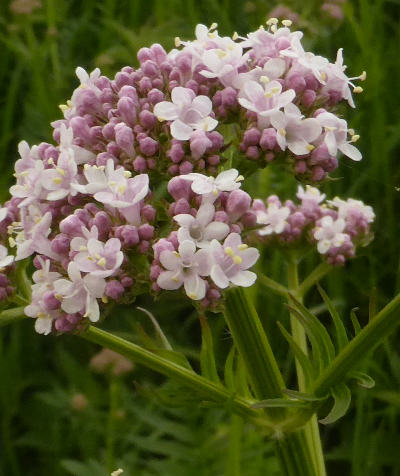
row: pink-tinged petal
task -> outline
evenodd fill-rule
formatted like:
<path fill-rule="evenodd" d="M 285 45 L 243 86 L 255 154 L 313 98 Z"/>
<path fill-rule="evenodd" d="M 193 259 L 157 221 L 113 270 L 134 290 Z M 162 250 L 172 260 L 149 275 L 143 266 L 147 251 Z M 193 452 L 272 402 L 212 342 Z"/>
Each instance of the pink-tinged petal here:
<path fill-rule="evenodd" d="M 270 120 L 273 127 L 279 131 L 281 129 L 285 130 L 287 124 L 287 120 L 285 114 L 281 111 L 276 111 L 270 116 Z"/>
<path fill-rule="evenodd" d="M 188 88 L 180 87 L 178 86 L 173 89 L 171 93 L 171 98 L 173 103 L 179 107 L 188 106 L 191 104 L 195 96 L 195 94 L 192 89 Z"/>
<path fill-rule="evenodd" d="M 182 228 L 182 226 L 187 228 L 192 224 L 195 219 L 192 215 L 188 214 L 178 214 L 173 217 L 174 221 L 176 221 Z"/>
<path fill-rule="evenodd" d="M 201 195 L 211 193 L 213 190 L 213 182 L 209 181 L 208 181 L 205 176 L 204 179 L 199 180 L 199 179 L 193 181 L 191 188 L 192 188 L 193 192 L 194 192 Z"/>
<path fill-rule="evenodd" d="M 220 67 L 221 61 L 216 51 L 214 50 L 208 50 L 204 52 L 202 59 L 203 64 L 209 69 L 213 72 L 217 72 Z"/>
<path fill-rule="evenodd" d="M 257 249 L 252 247 L 253 248 L 248 248 L 244 250 L 240 253 L 240 257 L 242 258 L 242 262 L 240 266 L 241 269 L 245 269 L 249 268 L 255 264 L 259 258 L 260 254 L 258 250 Z"/>
<path fill-rule="evenodd" d="M 342 218 L 338 218 L 333 224 L 333 228 L 336 233 L 340 233 L 345 229 L 346 223 L 344 219 Z"/>
<path fill-rule="evenodd" d="M 208 203 L 206 203 L 201 205 L 197 213 L 196 218 L 196 219 L 201 226 L 204 227 L 210 223 L 214 217 L 215 213 L 215 208 L 212 204 Z"/>
<path fill-rule="evenodd" d="M 308 118 L 301 121 L 300 130 L 301 128 L 301 134 L 304 139 L 309 142 L 312 142 L 317 139 L 320 135 L 322 131 L 322 129 L 317 120 L 313 118 Z"/>
<path fill-rule="evenodd" d="M 229 232 L 229 227 L 226 223 L 218 222 L 211 222 L 210 224 L 205 227 L 203 239 L 205 241 L 210 241 L 213 239 L 221 240 L 226 237 L 226 236 Z"/>
<path fill-rule="evenodd" d="M 70 281 L 66 279 L 59 279 L 54 282 L 53 286 L 55 291 L 55 293 L 60 295 L 65 296 L 69 295 L 72 291 L 73 287 L 73 283 Z"/>
<path fill-rule="evenodd" d="M 243 88 L 244 92 L 249 99 L 251 101 L 254 103 L 258 102 L 260 98 L 265 98 L 264 94 L 264 90 L 260 84 L 254 81 L 250 81 L 246 82 Z M 240 103 L 240 98 L 239 101 Z"/>
<path fill-rule="evenodd" d="M 212 102 L 210 98 L 206 96 L 202 95 L 203 96 L 198 96 L 193 100 L 192 105 L 191 107 L 199 111 L 202 115 L 204 117 L 208 116 L 211 113 L 212 109 Z"/>
<path fill-rule="evenodd" d="M 52 329 L 52 318 L 48 316 L 46 317 L 41 317 L 36 319 L 35 324 L 35 331 L 40 334 L 46 335 L 50 334 L 50 333 Z"/>
<path fill-rule="evenodd" d="M 194 300 L 200 300 L 204 298 L 206 290 L 205 281 L 200 278 L 197 274 L 193 273 L 184 276 L 184 285 L 185 291 L 188 297 Z"/>
<path fill-rule="evenodd" d="M 193 132 L 193 128 L 186 124 L 181 121 L 182 120 L 177 119 L 171 124 L 170 128 L 171 132 L 171 135 L 176 139 L 184 141 L 189 139 Z"/>
<path fill-rule="evenodd" d="M 71 296 L 64 299 L 61 303 L 61 308 L 67 313 L 71 314 L 82 311 L 85 305 L 85 300 L 86 298 L 84 292 L 80 291 L 82 292 L 77 292 L 75 293 Z"/>
<path fill-rule="evenodd" d="M 179 244 L 186 240 L 194 241 L 194 240 L 190 234 L 189 229 L 184 227 L 180 227 L 182 228 L 179 228 L 177 234 Z"/>
<path fill-rule="evenodd" d="M 149 189 L 149 176 L 146 174 L 141 174 L 134 177 L 128 181 L 128 185 L 129 191 L 135 195 L 135 197 L 130 205 L 134 205 L 141 200 L 145 198 L 148 193 Z"/>
<path fill-rule="evenodd" d="M 6 217 L 8 213 L 8 208 L 4 207 L 0 209 L 0 222 L 2 222 Z"/>
<path fill-rule="evenodd" d="M 211 278 L 218 287 L 223 289 L 229 286 L 229 281 L 222 269 L 219 265 L 215 264 L 214 264 L 211 269 L 210 276 Z"/>
<path fill-rule="evenodd" d="M 301 139 L 295 139 L 287 143 L 288 149 L 296 155 L 304 155 L 309 153 L 309 149 L 307 148 L 308 144 L 308 143 Z"/>
<path fill-rule="evenodd" d="M 179 112 L 177 105 L 174 104 L 170 102 L 164 101 L 163 101 L 156 104 L 153 111 L 155 116 L 161 121 L 168 120 L 174 120 L 178 118 Z"/>
<path fill-rule="evenodd" d="M 282 76 L 286 69 L 286 63 L 284 59 L 280 58 L 273 58 L 266 62 L 263 68 L 263 73 L 270 79 L 274 79 L 278 78 Z"/>
<path fill-rule="evenodd" d="M 294 90 L 290 89 L 291 90 L 284 91 L 279 97 L 277 103 L 277 107 L 279 108 L 287 105 L 295 98 L 296 94 Z"/>
<path fill-rule="evenodd" d="M 34 250 L 33 241 L 31 240 L 26 240 L 26 241 L 18 245 L 16 257 L 16 261 L 18 261 L 26 258 L 32 254 L 33 254 Z"/>
<path fill-rule="evenodd" d="M 85 316 L 88 317 L 91 322 L 96 322 L 99 320 L 100 316 L 99 306 L 97 300 L 93 297 L 88 294 L 86 300 L 86 307 Z"/>
<path fill-rule="evenodd" d="M 230 170 L 223 171 L 217 176 L 216 181 L 220 186 L 228 186 L 232 184 L 233 181 L 234 183 L 239 175 L 239 174 L 238 170 L 234 169 L 228 169 Z"/>
<path fill-rule="evenodd" d="M 114 270 L 113 274 L 118 271 L 124 259 L 124 255 L 122 251 L 121 251 L 119 252 L 118 252 L 115 259 L 115 263 L 113 268 Z"/>
<path fill-rule="evenodd" d="M 213 79 L 211 78 L 216 78 L 217 76 L 216 74 L 206 70 L 202 70 L 201 69 L 200 74 L 203 76 L 207 78 Z"/>
<path fill-rule="evenodd" d="M 96 298 L 101 298 L 104 294 L 106 283 L 104 279 L 99 277 L 94 276 L 90 274 L 87 274 L 83 279 L 84 284 L 90 294 Z"/>
<path fill-rule="evenodd" d="M 106 243 L 104 247 L 104 253 L 108 255 L 113 255 L 120 251 L 121 247 L 121 243 L 119 239 L 117 238 L 110 238 Z"/>
<path fill-rule="evenodd" d="M 54 191 L 53 191 L 48 194 L 47 196 L 47 200 L 54 201 L 60 200 L 68 196 L 70 191 L 66 189 L 62 189 Z"/>
<path fill-rule="evenodd" d="M 203 117 L 201 113 L 195 109 L 191 108 L 189 109 L 188 109 L 184 115 L 181 115 L 180 120 L 186 124 L 191 126 L 192 128 L 196 126 L 199 122 L 203 120 Z"/>
<path fill-rule="evenodd" d="M 71 281 L 75 282 L 81 280 L 81 274 L 77 266 L 74 262 L 70 262 L 68 266 L 68 275 L 71 280 Z"/>
<path fill-rule="evenodd" d="M 0 260 L 0 269 L 4 268 L 10 265 L 14 260 L 14 256 L 13 256 L 9 255 L 11 256 L 6 256 L 6 257 Z"/>
<path fill-rule="evenodd" d="M 317 249 L 320 254 L 324 254 L 329 250 L 330 246 L 330 241 L 328 240 L 320 240 L 317 245 Z"/>
<path fill-rule="evenodd" d="M 199 130 L 203 130 L 208 132 L 213 130 L 217 127 L 218 123 L 219 122 L 215 119 L 211 117 L 207 117 L 203 119 L 202 119 L 196 123 L 195 128 L 195 129 Z"/>
<path fill-rule="evenodd" d="M 224 246 L 224 247 L 228 247 L 235 248 L 241 244 L 242 244 L 241 238 L 239 234 L 237 233 L 232 233 L 228 235 L 229 236 L 225 239 Z"/>
<path fill-rule="evenodd" d="M 161 289 L 170 290 L 176 290 L 180 288 L 183 282 L 183 273 L 175 271 L 163 271 L 157 279 L 157 284 Z"/>
<path fill-rule="evenodd" d="M 103 243 L 95 239 L 92 238 L 88 240 L 87 245 L 88 253 L 91 255 L 102 254 L 103 250 Z"/>
<path fill-rule="evenodd" d="M 211 266 L 211 256 L 209 251 L 204 249 L 200 249 L 195 255 L 194 259 L 194 263 L 197 264 L 197 271 L 200 276 L 208 276 L 210 272 Z"/>
<path fill-rule="evenodd" d="M 335 156 L 336 156 L 337 152 L 337 144 L 336 140 L 335 135 L 332 131 L 327 131 L 325 134 L 324 141 L 328 149 L 330 155 Z"/>
<path fill-rule="evenodd" d="M 339 149 L 342 153 L 351 159 L 355 161 L 359 161 L 362 160 L 362 155 L 360 151 L 354 146 L 348 143 L 344 143 L 340 144 Z"/>
<path fill-rule="evenodd" d="M 230 280 L 234 285 L 244 287 L 248 287 L 252 285 L 253 285 L 257 278 L 257 276 L 254 272 L 248 271 L 239 271 L 237 274 L 230 278 Z"/>
<path fill-rule="evenodd" d="M 333 219 L 329 214 L 328 216 L 324 216 L 321 220 L 321 226 L 325 228 L 326 227 L 331 227 L 333 224 Z"/>
<path fill-rule="evenodd" d="M 164 268 L 170 271 L 174 271 L 175 272 L 181 268 L 181 259 L 177 253 L 167 250 L 165 250 L 161 252 L 159 259 L 161 263 Z"/>
<path fill-rule="evenodd" d="M 192 258 L 195 252 L 196 248 L 196 247 L 193 241 L 187 240 L 180 243 L 178 250 L 179 254 L 181 257 L 183 262 L 189 262 Z"/>
<path fill-rule="evenodd" d="M 238 100 L 239 104 L 246 109 L 247 109 L 254 112 L 258 112 L 258 108 L 251 102 L 245 98 L 240 98 L 239 96 Z"/>
<path fill-rule="evenodd" d="M 104 191 L 102 191 L 94 194 L 94 198 L 98 201 L 102 203 L 108 204 L 108 203 L 113 205 L 114 207 L 115 205 L 116 204 L 112 202 L 115 202 L 113 193 Z"/>

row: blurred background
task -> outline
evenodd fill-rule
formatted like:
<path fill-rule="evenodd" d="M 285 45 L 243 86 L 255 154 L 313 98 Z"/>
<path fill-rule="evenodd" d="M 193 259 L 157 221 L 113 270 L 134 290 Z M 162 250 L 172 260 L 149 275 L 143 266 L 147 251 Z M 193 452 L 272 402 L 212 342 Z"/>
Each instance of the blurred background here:
<path fill-rule="evenodd" d="M 98 66 L 104 75 L 113 76 L 123 65 L 137 65 L 137 49 L 155 42 L 172 49 L 175 36 L 192 39 L 195 24 L 218 22 L 221 34 L 230 35 L 235 31 L 243 35 L 263 24 L 269 16 L 292 19 L 296 28 L 304 30 L 306 48 L 334 60 L 338 48 L 343 46 L 348 76 L 356 76 L 366 69 L 368 79 L 363 83 L 364 93 L 356 96 L 357 109 L 346 111 L 346 120 L 362 136 L 358 144 L 364 158 L 360 164 L 343 158 L 332 180 L 322 186 L 327 194 L 358 198 L 373 206 L 376 212 L 375 240 L 352 262 L 323 281 L 350 330 L 349 310 L 356 308 L 361 323 L 367 323 L 369 297 L 375 288 L 375 305 L 380 308 L 400 289 L 399 256 L 400 178 L 399 155 L 400 133 L 400 0 L 265 1 L 213 0 L 0 0 L 0 199 L 6 201 L 19 141 L 25 139 L 31 144 L 52 140 L 50 122 L 61 117 L 58 105 L 65 103 L 78 83 L 74 70 L 79 65 L 90 71 Z M 225 409 L 203 408 L 184 390 L 143 368 L 137 368 L 72 336 L 44 337 L 35 334 L 30 320 L 0 330 L 0 476 L 103 476 L 122 466 L 127 476 L 220 476 L 279 475 L 271 444 Z M 321 428 L 329 474 L 360 476 L 400 475 L 400 354 L 396 335 L 366 358 L 364 369 L 377 381 L 374 390 L 354 389 L 351 411 L 333 427 Z M 152 311 L 175 346 L 197 362 L 200 334 L 198 319 L 185 302 L 162 301 L 155 303 L 145 299 L 139 304 Z M 268 295 L 259 287 L 255 292 L 271 341 L 290 382 L 293 361 L 276 330 L 275 320 L 288 321 L 286 310 L 278 298 Z M 123 330 L 128 338 L 135 339 L 148 324 L 146 316 L 138 310 L 116 309 L 105 324 L 111 329 Z M 295 186 L 292 178 L 266 171 L 255 185 L 261 198 L 276 192 L 288 199 Z M 219 316 L 209 319 L 222 363 L 231 341 Z M 283 281 L 282 261 L 276 253 L 263 257 L 264 272 Z M 317 294 L 309 296 L 309 302 L 328 324 Z"/>

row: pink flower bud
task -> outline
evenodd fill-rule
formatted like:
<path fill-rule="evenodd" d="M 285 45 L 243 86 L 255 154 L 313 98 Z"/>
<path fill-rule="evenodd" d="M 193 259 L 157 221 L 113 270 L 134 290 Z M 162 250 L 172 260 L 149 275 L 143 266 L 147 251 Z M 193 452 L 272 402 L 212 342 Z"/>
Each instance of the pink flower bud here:
<path fill-rule="evenodd" d="M 317 96 L 315 91 L 310 89 L 308 89 L 304 91 L 304 92 L 301 100 L 303 105 L 306 107 L 311 107 L 314 103 L 316 99 L 316 95 Z"/>
<path fill-rule="evenodd" d="M 59 227 L 61 232 L 71 236 L 81 236 L 81 232 L 82 226 L 86 225 L 75 215 L 70 215 L 61 221 Z"/>
<path fill-rule="evenodd" d="M 184 148 L 183 147 L 181 143 L 173 143 L 171 147 L 167 153 L 167 156 L 175 163 L 179 163 L 183 158 L 185 154 Z"/>
<path fill-rule="evenodd" d="M 133 282 L 132 278 L 128 276 L 125 276 L 121 278 L 121 283 L 124 287 L 125 288 L 131 287 L 133 283 Z"/>
<path fill-rule="evenodd" d="M 146 159 L 145 159 L 141 156 L 137 156 L 133 162 L 133 167 L 135 171 L 136 172 L 141 173 L 146 172 L 147 168 L 147 164 Z"/>
<path fill-rule="evenodd" d="M 231 108 L 237 105 L 237 92 L 231 87 L 227 87 L 221 91 L 221 103 L 224 107 Z"/>
<path fill-rule="evenodd" d="M 148 224 L 144 224 L 140 226 L 138 230 L 139 236 L 141 240 L 150 240 L 153 238 L 154 234 L 154 227 Z"/>
<path fill-rule="evenodd" d="M 127 153 L 128 156 L 134 156 L 134 147 L 133 149 L 134 139 L 132 129 L 124 123 L 118 123 L 115 127 L 116 144 L 123 150 Z"/>
<path fill-rule="evenodd" d="M 140 150 L 144 155 L 149 157 L 155 155 L 158 150 L 158 144 L 155 140 L 150 137 L 147 137 L 139 141 L 139 146 Z"/>
<path fill-rule="evenodd" d="M 126 97 L 121 97 L 117 104 L 117 108 L 120 115 L 124 122 L 132 126 L 134 125 L 137 119 L 135 104 L 132 98 Z"/>
<path fill-rule="evenodd" d="M 154 105 L 164 100 L 164 96 L 163 92 L 158 89 L 153 88 L 147 95 L 150 102 Z"/>
<path fill-rule="evenodd" d="M 299 93 L 303 91 L 306 87 L 306 83 L 305 78 L 301 75 L 297 73 L 291 75 L 286 79 L 285 84 L 287 89 L 291 89 L 295 90 L 296 93 Z"/>
<path fill-rule="evenodd" d="M 156 123 L 157 121 L 156 116 L 155 118 L 154 114 L 149 111 L 145 110 L 142 110 L 139 115 L 139 119 L 143 127 L 147 129 L 152 129 Z"/>
<path fill-rule="evenodd" d="M 229 216 L 232 221 L 236 221 L 242 215 L 249 210 L 251 203 L 251 198 L 245 191 L 238 189 L 232 191 L 229 195 L 226 205 L 226 210 Z"/>
<path fill-rule="evenodd" d="M 274 149 L 277 145 L 276 136 L 276 132 L 274 128 L 267 128 L 262 131 L 262 135 L 260 141 L 260 146 L 264 151 L 266 150 L 270 150 Z"/>
<path fill-rule="evenodd" d="M 56 235 L 51 242 L 51 250 L 56 253 L 59 254 L 66 254 L 69 252 L 70 246 L 70 238 L 65 234 L 61 233 L 61 234 Z"/>
<path fill-rule="evenodd" d="M 192 172 L 193 170 L 193 165 L 192 163 L 188 161 L 183 161 L 179 166 L 179 173 L 182 175 L 188 174 Z"/>
<path fill-rule="evenodd" d="M 138 59 L 141 64 L 148 60 L 151 60 L 153 57 L 152 53 L 150 49 L 143 47 L 145 48 L 140 48 L 137 54 L 137 57 Z"/>
<path fill-rule="evenodd" d="M 107 282 L 105 289 L 105 295 L 111 298 L 112 299 L 116 300 L 120 299 L 123 295 L 125 291 L 124 287 L 119 281 L 115 280 L 110 280 L 112 281 Z"/>
<path fill-rule="evenodd" d="M 184 214 L 189 214 L 191 210 L 190 204 L 189 203 L 185 198 L 181 198 L 174 204 L 173 215 Z"/>
<path fill-rule="evenodd" d="M 51 311 L 60 308 L 61 304 L 59 300 L 55 297 L 55 295 L 54 291 L 46 291 L 43 295 L 42 297 L 43 303 L 47 310 Z"/>
<path fill-rule="evenodd" d="M 192 135 L 190 139 L 190 149 L 194 158 L 194 159 L 198 159 L 203 156 L 207 149 L 211 147 L 212 143 L 210 139 L 208 139 L 204 131 L 195 131 Z"/>
<path fill-rule="evenodd" d="M 114 82 L 118 89 L 119 89 L 126 85 L 131 85 L 131 81 L 132 82 L 130 74 L 129 74 L 125 72 L 118 72 L 115 77 Z"/>
<path fill-rule="evenodd" d="M 247 148 L 246 153 L 246 157 L 252 160 L 257 160 L 260 156 L 260 151 L 258 147 L 256 146 L 251 146 Z"/>
<path fill-rule="evenodd" d="M 258 145 L 259 142 L 261 137 L 261 133 L 258 128 L 253 127 L 245 131 L 243 138 L 243 143 L 246 147 Z"/>
<path fill-rule="evenodd" d="M 141 64 L 141 65 L 143 73 L 147 76 L 151 78 L 156 77 L 158 73 L 158 68 L 157 64 L 153 61 L 152 60 L 148 60 Z"/>

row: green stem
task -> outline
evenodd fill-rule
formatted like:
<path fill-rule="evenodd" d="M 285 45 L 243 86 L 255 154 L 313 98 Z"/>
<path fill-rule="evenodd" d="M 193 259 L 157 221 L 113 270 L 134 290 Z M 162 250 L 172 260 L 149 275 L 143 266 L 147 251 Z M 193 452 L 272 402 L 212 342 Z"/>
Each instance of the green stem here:
<path fill-rule="evenodd" d="M 113 350 L 130 359 L 177 381 L 193 390 L 203 397 L 215 402 L 228 405 L 236 413 L 245 417 L 253 419 L 259 419 L 264 418 L 262 414 L 251 408 L 250 403 L 246 400 L 240 397 L 234 395 L 224 387 L 205 378 L 188 369 L 174 363 L 147 350 L 135 344 L 125 340 L 110 333 L 92 326 L 89 326 L 85 331 L 79 334 L 82 338 L 106 348 Z M 265 422 L 267 426 L 269 422 Z"/>
<path fill-rule="evenodd" d="M 4 311 L 0 313 L 0 327 L 3 326 L 19 321 L 27 317 L 24 313 L 24 307 L 16 307 Z"/>
<path fill-rule="evenodd" d="M 119 383 L 115 376 L 111 376 L 109 384 L 109 409 L 107 422 L 106 445 L 106 450 L 105 461 L 108 474 L 115 468 L 114 448 L 115 428 L 115 419 L 117 408 L 118 403 Z"/>
<path fill-rule="evenodd" d="M 349 371 L 358 367 L 367 354 L 393 332 L 399 324 L 399 318 L 398 313 L 394 312 L 400 305 L 400 294 L 398 294 L 349 342 L 314 382 L 310 391 L 314 393 L 318 396 L 326 395 L 330 388 L 341 382 Z"/>
<path fill-rule="evenodd" d="M 259 317 L 244 288 L 233 288 L 227 294 L 225 318 L 232 334 L 236 346 L 244 361 L 251 385 L 256 397 L 260 399 L 282 398 L 285 384 L 276 361 Z M 283 473 L 287 476 L 319 476 L 315 470 L 311 452 L 302 429 L 286 434 L 277 434 L 276 451 Z M 286 415 L 283 410 L 274 409 L 276 419 L 283 421 Z"/>
<path fill-rule="evenodd" d="M 288 289 L 279 283 L 275 281 L 269 277 L 261 273 L 259 273 L 257 278 L 260 283 L 265 286 L 271 290 L 276 294 L 286 297 L 287 297 L 288 293 Z"/>
<path fill-rule="evenodd" d="M 326 267 L 318 266 L 300 286 L 299 282 L 298 269 L 298 262 L 295 256 L 291 256 L 288 262 L 288 287 L 291 293 L 302 303 L 304 294 L 314 282 L 320 279 L 322 271 L 326 271 Z M 307 442 L 312 451 L 313 460 L 318 475 L 322 476 L 326 475 L 326 472 L 320 435 L 317 418 L 315 413 L 304 426 Z M 290 319 L 292 334 L 294 340 L 305 354 L 308 354 L 307 340 L 305 330 L 294 314 L 290 312 Z M 307 389 L 307 384 L 303 370 L 299 361 L 296 359 L 295 361 L 299 390 L 305 392 Z M 308 284 L 304 285 L 308 278 Z"/>
<path fill-rule="evenodd" d="M 229 435 L 229 442 L 228 457 L 226 463 L 226 476 L 241 476 L 241 446 L 243 431 L 243 418 L 237 415 L 232 415 L 230 428 Z"/>

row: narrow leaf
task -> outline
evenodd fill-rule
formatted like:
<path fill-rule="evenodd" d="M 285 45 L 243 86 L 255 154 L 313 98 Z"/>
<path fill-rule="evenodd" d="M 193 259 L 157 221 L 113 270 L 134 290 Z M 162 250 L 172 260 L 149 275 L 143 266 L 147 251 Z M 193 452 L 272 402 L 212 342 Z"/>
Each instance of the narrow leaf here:
<path fill-rule="evenodd" d="M 371 292 L 369 302 L 369 321 L 371 321 L 374 317 L 376 313 L 376 288 L 374 287 Z"/>
<path fill-rule="evenodd" d="M 301 392 L 289 389 L 284 389 L 283 392 L 287 396 L 292 399 L 301 400 L 309 402 L 321 401 L 327 398 L 328 397 L 318 397 L 310 393 Z"/>
<path fill-rule="evenodd" d="M 236 349 L 234 345 L 232 345 L 232 347 L 229 353 L 225 363 L 224 372 L 224 381 L 227 388 L 232 391 L 235 391 L 236 389 L 235 381 L 234 376 L 234 363 L 236 351 Z"/>
<path fill-rule="evenodd" d="M 331 424 L 333 423 L 345 415 L 350 405 L 351 401 L 351 393 L 348 387 L 344 384 L 341 384 L 331 389 L 331 393 L 334 399 L 334 403 L 332 408 L 328 415 L 324 418 L 318 421 L 321 423 L 324 424 Z"/>
<path fill-rule="evenodd" d="M 319 284 L 317 286 L 318 290 L 326 305 L 333 321 L 336 333 L 337 349 L 339 351 L 345 347 L 349 341 L 343 322 L 337 310 L 330 299 L 326 293 Z"/>
<path fill-rule="evenodd" d="M 252 404 L 251 403 L 251 407 L 255 409 L 266 408 L 275 408 L 302 407 L 306 407 L 306 402 L 298 400 L 293 400 L 282 398 L 277 398 L 275 399 L 268 399 L 259 401 Z"/>
<path fill-rule="evenodd" d="M 350 315 L 354 330 L 356 336 L 361 330 L 361 326 L 356 315 L 355 311 L 356 311 L 360 308 L 353 308 L 350 313 Z"/>
<path fill-rule="evenodd" d="M 373 388 L 375 385 L 375 381 L 372 377 L 365 373 L 357 371 L 353 371 L 348 374 L 348 377 L 355 379 L 360 386 L 364 388 L 369 389 Z"/>
<path fill-rule="evenodd" d="M 215 382 L 220 383 L 220 381 L 217 370 L 214 351 L 212 334 L 206 318 L 204 316 L 200 316 L 200 320 L 202 333 L 202 345 L 201 349 L 200 358 L 201 372 L 203 376 L 210 380 Z"/>
<path fill-rule="evenodd" d="M 287 341 L 295 357 L 298 361 L 303 371 L 307 386 L 312 380 L 315 372 L 310 362 L 309 358 L 303 351 L 295 341 L 288 331 L 284 328 L 280 322 L 277 322 L 278 327 Z"/>
<path fill-rule="evenodd" d="M 187 369 L 192 370 L 193 370 L 186 356 L 180 353 L 173 350 L 165 349 L 151 349 L 151 351 L 155 354 L 168 360 Z"/>

